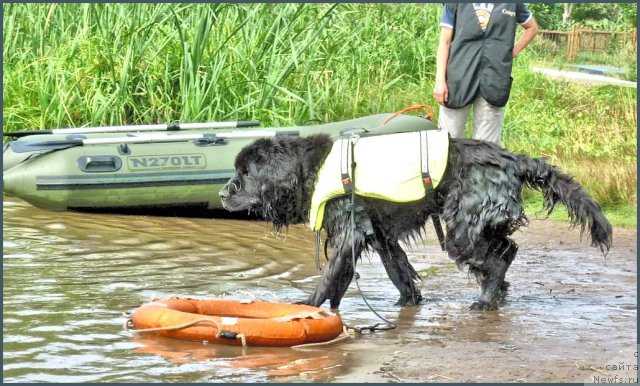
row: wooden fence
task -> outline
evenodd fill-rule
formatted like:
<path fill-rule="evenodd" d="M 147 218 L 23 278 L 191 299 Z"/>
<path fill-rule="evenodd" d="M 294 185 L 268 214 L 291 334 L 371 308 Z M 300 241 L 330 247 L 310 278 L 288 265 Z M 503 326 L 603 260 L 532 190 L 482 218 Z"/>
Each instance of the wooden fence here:
<path fill-rule="evenodd" d="M 631 46 L 635 51 L 637 39 L 636 28 L 631 32 L 600 31 L 583 29 L 579 29 L 575 28 L 571 31 L 561 31 L 539 30 L 540 38 L 553 42 L 556 47 L 564 48 L 568 61 L 574 60 L 579 52 L 614 53 L 626 46 Z"/>

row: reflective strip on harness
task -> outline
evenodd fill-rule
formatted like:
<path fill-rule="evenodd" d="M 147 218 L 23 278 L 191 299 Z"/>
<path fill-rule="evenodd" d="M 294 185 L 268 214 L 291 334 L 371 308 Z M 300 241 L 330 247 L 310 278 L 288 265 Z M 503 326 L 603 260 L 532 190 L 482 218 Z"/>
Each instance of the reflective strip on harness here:
<path fill-rule="evenodd" d="M 343 187 L 346 193 L 351 193 L 353 189 L 352 182 L 349 172 L 350 166 L 350 154 L 349 150 L 350 146 L 350 139 L 341 139 L 341 170 L 340 168 L 341 175 L 341 179 Z"/>
<path fill-rule="evenodd" d="M 429 159 L 428 146 L 427 131 L 420 131 L 420 146 L 421 168 L 421 173 L 422 181 L 428 194 L 433 190 L 433 186 L 431 178 L 429 172 Z"/>
<path fill-rule="evenodd" d="M 432 193 L 434 189 L 432 181 L 429 172 L 429 160 L 427 132 L 421 130 L 420 135 L 421 167 L 421 175 L 425 190 L 425 194 L 428 195 Z M 433 213 L 431 216 L 432 222 L 440 244 L 442 251 L 446 251 L 445 239 L 444 234 L 438 213 Z"/>

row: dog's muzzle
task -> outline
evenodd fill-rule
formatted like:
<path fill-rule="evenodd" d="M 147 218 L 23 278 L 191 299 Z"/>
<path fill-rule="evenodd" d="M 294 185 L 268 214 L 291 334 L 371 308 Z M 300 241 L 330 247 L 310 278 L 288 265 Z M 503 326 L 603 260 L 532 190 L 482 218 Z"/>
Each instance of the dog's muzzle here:
<path fill-rule="evenodd" d="M 221 201 L 223 208 L 228 209 L 228 207 L 226 201 L 229 197 L 231 193 L 230 190 L 233 185 L 231 184 L 231 180 L 225 184 L 219 192 L 218 194 L 221 200 Z"/>
<path fill-rule="evenodd" d="M 242 182 L 239 178 L 232 178 L 221 189 L 218 194 L 221 200 L 222 206 L 229 211 L 233 211 L 249 209 L 255 207 L 260 203 L 260 199 L 250 199 L 243 194 L 242 194 L 243 198 L 239 199 L 239 194 L 242 193 Z"/>

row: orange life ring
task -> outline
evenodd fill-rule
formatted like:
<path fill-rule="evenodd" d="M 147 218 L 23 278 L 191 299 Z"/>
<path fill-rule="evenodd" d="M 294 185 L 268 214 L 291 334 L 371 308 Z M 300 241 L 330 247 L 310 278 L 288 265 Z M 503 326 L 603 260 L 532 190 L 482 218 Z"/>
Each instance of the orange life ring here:
<path fill-rule="evenodd" d="M 291 346 L 309 343 L 325 342 L 337 338 L 344 329 L 340 316 L 320 308 L 304 305 L 258 301 L 249 302 L 225 299 L 210 299 L 170 298 L 155 301 L 143 305 L 134 311 L 130 319 L 134 332 L 152 332 L 158 335 L 190 341 L 205 341 L 230 345 L 267 346 Z"/>

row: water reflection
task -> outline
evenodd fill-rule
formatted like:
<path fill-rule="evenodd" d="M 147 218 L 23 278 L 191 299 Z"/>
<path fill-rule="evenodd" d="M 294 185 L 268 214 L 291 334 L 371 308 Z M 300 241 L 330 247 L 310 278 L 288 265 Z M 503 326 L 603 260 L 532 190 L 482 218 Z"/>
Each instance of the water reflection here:
<path fill-rule="evenodd" d="M 315 350 L 299 350 L 287 348 L 248 348 L 245 354 L 241 348 L 221 345 L 204 345 L 200 343 L 182 341 L 154 336 L 136 336 L 132 340 L 141 346 L 134 349 L 135 353 L 161 356 L 174 364 L 179 365 L 191 364 L 199 362 L 216 369 L 217 374 L 210 376 L 220 378 L 224 377 L 224 381 L 262 382 L 267 380 L 281 382 L 289 382 L 299 380 L 330 379 L 341 372 L 347 353 L 332 352 L 327 349 Z"/>

